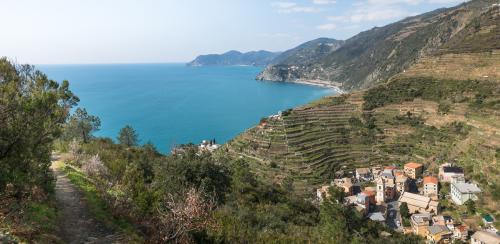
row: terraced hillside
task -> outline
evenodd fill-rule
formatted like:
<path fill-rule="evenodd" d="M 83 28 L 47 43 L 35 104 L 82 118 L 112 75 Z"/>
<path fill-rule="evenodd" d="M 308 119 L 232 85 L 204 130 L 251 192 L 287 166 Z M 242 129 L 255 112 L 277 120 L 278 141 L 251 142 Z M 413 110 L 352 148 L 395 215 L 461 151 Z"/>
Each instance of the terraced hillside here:
<path fill-rule="evenodd" d="M 333 97 L 327 97 L 307 105 L 283 112 L 281 116 L 273 116 L 242 134 L 225 146 L 234 156 L 253 159 L 253 169 L 262 177 L 278 183 L 291 179 L 296 190 L 306 195 L 312 195 L 316 187 L 329 181 L 342 171 L 349 173 L 356 167 L 372 165 L 402 163 L 412 160 L 423 163 L 432 170 L 437 170 L 438 165 L 445 162 L 456 162 L 465 167 L 468 176 L 481 183 L 486 188 L 484 200 L 493 195 L 500 199 L 500 80 L 500 52 L 497 39 L 490 37 L 499 35 L 497 24 L 500 14 L 498 6 L 478 17 L 479 29 L 473 20 L 470 25 L 463 28 L 450 43 L 383 83 L 369 89 Z M 499 205 L 492 209 L 500 209 Z"/>
<path fill-rule="evenodd" d="M 499 81 L 477 80 L 442 80 L 426 77 L 406 77 L 393 80 L 387 84 L 370 90 L 333 97 L 327 97 L 308 105 L 286 111 L 280 116 L 275 116 L 242 134 L 225 146 L 235 157 L 246 157 L 254 160 L 253 168 L 260 176 L 278 183 L 290 177 L 296 190 L 306 195 L 312 195 L 316 187 L 332 180 L 340 169 L 348 173 L 357 167 L 370 165 L 403 163 L 411 160 L 424 163 L 428 167 L 436 169 L 438 164 L 451 161 L 456 161 L 463 165 L 477 181 L 500 183 L 499 169 L 500 149 L 500 85 Z"/>

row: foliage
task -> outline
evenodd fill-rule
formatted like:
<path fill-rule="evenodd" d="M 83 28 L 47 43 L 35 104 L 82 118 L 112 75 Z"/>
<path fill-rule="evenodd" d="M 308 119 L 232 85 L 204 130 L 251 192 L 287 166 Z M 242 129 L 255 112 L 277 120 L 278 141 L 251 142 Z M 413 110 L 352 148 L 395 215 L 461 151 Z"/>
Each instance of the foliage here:
<path fill-rule="evenodd" d="M 191 188 L 180 198 L 169 195 L 165 197 L 163 208 L 165 210 L 160 210 L 158 214 L 158 226 L 156 235 L 158 236 L 157 241 L 166 242 L 170 242 L 174 241 L 182 243 L 194 242 L 192 234 L 190 233 L 204 231 L 207 229 L 216 228 L 217 224 L 211 212 L 216 208 L 216 200 L 202 192 L 193 188 Z"/>
<path fill-rule="evenodd" d="M 65 134 L 64 136 L 66 140 L 77 138 L 81 139 L 85 143 L 89 142 L 92 137 L 92 133 L 98 131 L 101 124 L 99 117 L 88 114 L 85 108 L 77 108 L 73 115 L 69 119 L 69 120 L 65 129 Z"/>
<path fill-rule="evenodd" d="M 51 186 L 51 178 L 49 173 L 50 157 L 53 141 L 61 134 L 61 128 L 67 117 L 69 109 L 77 103 L 78 99 L 69 89 L 69 84 L 66 80 L 60 84 L 47 78 L 47 76 L 28 65 L 14 65 L 4 58 L 0 60 L 0 166 L 0 193 L 9 182 L 16 188 L 15 193 L 18 197 L 22 191 L 26 191 L 33 186 L 42 186 L 47 189 Z"/>
<path fill-rule="evenodd" d="M 468 200 L 463 204 L 465 205 L 467 209 L 467 213 L 471 215 L 476 213 L 476 206 L 474 201 L 470 199 Z"/>
<path fill-rule="evenodd" d="M 449 113 L 451 109 L 451 104 L 446 102 L 440 102 L 438 106 L 438 111 L 439 113 L 444 115 Z"/>
<path fill-rule="evenodd" d="M 135 130 L 130 125 L 126 125 L 125 127 L 121 129 L 119 133 L 118 140 L 120 143 L 121 144 L 127 147 L 137 146 L 135 145 L 137 145 L 139 141 L 138 136 Z"/>
<path fill-rule="evenodd" d="M 88 205 L 90 211 L 95 218 L 109 226 L 115 229 L 128 233 L 133 236 L 135 231 L 133 226 L 130 222 L 123 218 L 113 215 L 111 208 L 109 206 L 99 193 L 98 189 L 94 183 L 84 174 L 78 170 L 73 167 L 66 165 L 63 169 L 72 183 L 82 190 L 85 196 L 86 202 Z"/>
<path fill-rule="evenodd" d="M 493 82 L 483 81 L 473 81 L 439 80 L 427 77 L 416 77 L 412 78 L 397 78 L 386 84 L 380 85 L 370 89 L 364 95 L 364 101 L 363 109 L 370 110 L 390 104 L 400 103 L 406 101 L 411 101 L 416 98 L 420 98 L 433 101 L 440 102 L 447 99 L 453 99 L 456 97 L 462 97 L 469 93 L 475 94 L 475 99 L 468 98 L 477 107 L 486 106 L 483 103 L 484 97 L 492 93 L 497 85 Z"/>
<path fill-rule="evenodd" d="M 408 219 L 410 216 L 410 214 L 408 206 L 406 202 L 402 202 L 400 206 L 400 213 L 402 217 Z"/>

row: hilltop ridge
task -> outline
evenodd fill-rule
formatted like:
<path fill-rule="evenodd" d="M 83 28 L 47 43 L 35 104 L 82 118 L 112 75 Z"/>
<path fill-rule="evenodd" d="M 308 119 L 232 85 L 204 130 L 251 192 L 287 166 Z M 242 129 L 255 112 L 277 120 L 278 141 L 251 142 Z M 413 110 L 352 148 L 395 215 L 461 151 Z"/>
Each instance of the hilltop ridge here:
<path fill-rule="evenodd" d="M 304 63 L 298 62 L 280 62 L 269 65 L 256 78 L 262 80 L 291 81 L 303 79 L 322 80 L 342 83 L 343 90 L 354 90 L 368 88 L 386 80 L 395 75 L 404 71 L 420 60 L 439 50 L 447 44 L 452 45 L 454 37 L 461 35 L 463 29 L 484 12 L 488 10 L 495 4 L 495 0 L 474 0 L 455 7 L 440 9 L 412 17 L 381 27 L 376 27 L 370 30 L 362 32 L 355 36 L 345 41 L 341 47 L 324 56 L 316 56 Z M 497 40 L 499 38 L 494 35 L 489 37 Z M 493 39 L 489 41 L 495 43 Z"/>
<path fill-rule="evenodd" d="M 264 66 L 272 62 L 272 60 L 280 54 L 280 52 L 271 52 L 262 50 L 258 51 L 253 51 L 244 53 L 232 50 L 222 54 L 215 54 L 201 55 L 197 57 L 192 61 L 186 64 L 189 66 L 218 66 L 241 65 Z"/>

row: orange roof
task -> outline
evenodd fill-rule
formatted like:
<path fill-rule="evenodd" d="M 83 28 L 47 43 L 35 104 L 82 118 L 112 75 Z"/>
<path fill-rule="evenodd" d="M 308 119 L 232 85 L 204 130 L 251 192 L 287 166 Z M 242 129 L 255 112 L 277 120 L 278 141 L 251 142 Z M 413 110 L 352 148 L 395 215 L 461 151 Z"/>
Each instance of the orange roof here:
<path fill-rule="evenodd" d="M 423 167 L 423 165 L 419 163 L 412 162 L 410 162 L 406 164 L 405 163 L 405 167 L 412 168 L 416 169 L 417 168 Z"/>
<path fill-rule="evenodd" d="M 423 178 L 424 185 L 425 184 L 431 183 L 435 184 L 438 184 L 438 178 L 433 176 L 427 176 Z"/>
<path fill-rule="evenodd" d="M 392 170 L 397 169 L 397 168 L 398 167 L 392 165 L 384 167 L 384 169 L 388 169 Z"/>
<path fill-rule="evenodd" d="M 455 227 L 456 228 L 461 232 L 464 232 L 468 230 L 468 227 L 465 225 L 462 225 Z"/>
<path fill-rule="evenodd" d="M 396 176 L 400 175 L 404 175 L 404 173 L 398 170 L 399 171 L 394 171 L 394 175 Z"/>
<path fill-rule="evenodd" d="M 369 197 L 374 196 L 375 196 L 375 192 L 373 191 L 366 190 L 362 192 L 364 193 L 364 194 Z"/>

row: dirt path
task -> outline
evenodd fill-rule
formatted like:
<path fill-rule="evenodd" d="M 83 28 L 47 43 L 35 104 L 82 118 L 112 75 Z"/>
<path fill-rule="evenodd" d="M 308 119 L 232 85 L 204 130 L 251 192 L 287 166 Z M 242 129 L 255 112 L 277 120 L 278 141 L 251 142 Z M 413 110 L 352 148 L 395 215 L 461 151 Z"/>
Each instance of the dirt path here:
<path fill-rule="evenodd" d="M 53 168 L 54 173 L 57 178 L 55 192 L 58 208 L 60 212 L 60 218 L 59 222 L 60 230 L 59 234 L 64 243 L 78 244 L 83 243 L 117 243 L 117 237 L 114 232 L 92 217 L 84 198 L 84 195 L 73 185 L 63 171 L 54 166 Z"/>

